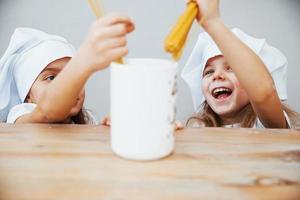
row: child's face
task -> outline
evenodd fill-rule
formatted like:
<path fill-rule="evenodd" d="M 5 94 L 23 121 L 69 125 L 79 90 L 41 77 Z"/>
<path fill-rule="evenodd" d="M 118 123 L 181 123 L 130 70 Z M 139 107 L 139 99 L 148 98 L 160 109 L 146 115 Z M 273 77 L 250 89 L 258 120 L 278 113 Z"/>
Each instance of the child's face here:
<path fill-rule="evenodd" d="M 36 105 L 41 98 L 41 97 L 44 91 L 51 82 L 60 72 L 68 62 L 71 59 L 67 57 L 63 58 L 61 58 L 52 62 L 52 63 L 48 64 L 46 68 L 41 72 L 33 84 L 27 97 L 26 102 L 31 103 L 36 103 Z M 74 105 L 69 114 L 69 117 L 75 116 L 80 110 L 82 108 L 85 97 L 85 92 L 83 88 L 78 96 L 76 104 Z"/>
<path fill-rule="evenodd" d="M 243 107 L 249 103 L 248 96 L 246 92 L 241 86 L 237 78 L 234 73 L 228 65 L 225 58 L 221 55 L 211 58 L 210 58 L 206 64 L 202 77 L 202 91 L 204 95 L 207 102 L 213 110 L 217 114 L 222 117 L 234 117 Z"/>

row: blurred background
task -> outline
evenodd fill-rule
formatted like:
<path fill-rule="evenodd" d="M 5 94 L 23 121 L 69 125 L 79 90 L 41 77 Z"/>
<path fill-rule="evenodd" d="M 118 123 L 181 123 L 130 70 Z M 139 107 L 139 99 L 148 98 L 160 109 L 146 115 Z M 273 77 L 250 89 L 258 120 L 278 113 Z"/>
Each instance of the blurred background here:
<path fill-rule="evenodd" d="M 288 93 L 289 97 L 288 104 L 299 113 L 300 111 L 300 94 L 299 90 L 300 82 L 300 66 L 299 62 L 300 56 L 300 0 L 270 0 L 266 1 L 256 0 L 247 1 L 235 0 L 221 0 L 221 15 L 225 23 L 230 27 L 239 27 L 247 33 L 258 38 L 266 38 L 268 43 L 280 49 L 286 56 L 289 62 L 288 77 Z M 27 27 L 36 28 L 46 32 L 63 36 L 77 48 L 84 38 L 90 25 L 95 18 L 89 8 L 86 0 L 0 0 L 0 52 L 1 57 L 8 45 L 10 37 L 16 27 Z M 170 59 L 170 56 L 163 50 L 163 43 L 164 39 L 185 7 L 185 0 L 103 0 L 103 4 L 106 12 L 121 12 L 130 15 L 134 20 L 136 24 L 136 31 L 128 37 L 129 43 L 128 42 L 130 52 L 128 57 L 145 57 Z M 85 107 L 93 111 L 99 120 L 109 113 L 109 68 L 93 75 L 86 86 L 86 96 Z M 189 89 L 183 80 L 179 79 L 179 90 L 177 100 L 177 119 L 184 121 L 190 116 L 193 111 L 191 98 Z M 198 24 L 194 23 L 182 57 L 179 62 L 179 72 L 180 72 L 190 53 L 197 39 L 197 35 L 203 31 Z"/>

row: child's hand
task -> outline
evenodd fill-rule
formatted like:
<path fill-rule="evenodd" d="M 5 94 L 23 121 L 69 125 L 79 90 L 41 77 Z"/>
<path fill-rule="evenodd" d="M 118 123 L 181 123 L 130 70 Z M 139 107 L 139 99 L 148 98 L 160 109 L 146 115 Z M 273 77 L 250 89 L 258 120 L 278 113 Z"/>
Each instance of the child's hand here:
<path fill-rule="evenodd" d="M 186 0 L 188 4 L 190 2 L 195 2 L 198 4 L 199 8 L 199 13 L 197 17 L 197 21 L 205 28 L 212 22 L 219 19 L 220 18 L 219 9 L 219 0 Z"/>
<path fill-rule="evenodd" d="M 175 131 L 180 130 L 182 130 L 184 127 L 182 123 L 180 121 L 176 120 L 175 123 L 175 129 L 174 127 Z"/>
<path fill-rule="evenodd" d="M 93 23 L 87 36 L 85 40 L 79 49 L 77 54 L 77 58 L 80 59 L 79 61 L 83 66 L 88 68 L 92 72 L 97 71 L 103 69 L 109 65 L 113 61 L 125 56 L 128 52 L 126 45 L 127 41 L 126 39 L 126 35 L 134 30 L 134 24 L 128 16 L 119 14 L 111 14 L 99 19 Z"/>
<path fill-rule="evenodd" d="M 100 125 L 106 126 L 110 127 L 111 124 L 110 117 L 107 116 L 105 117 L 101 120 Z"/>

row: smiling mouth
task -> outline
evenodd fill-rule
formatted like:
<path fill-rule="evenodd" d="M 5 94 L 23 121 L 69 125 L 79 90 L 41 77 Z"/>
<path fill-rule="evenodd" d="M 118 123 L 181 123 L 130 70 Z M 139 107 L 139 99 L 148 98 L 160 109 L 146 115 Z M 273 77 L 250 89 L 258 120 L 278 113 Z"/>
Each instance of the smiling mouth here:
<path fill-rule="evenodd" d="M 214 89 L 213 89 L 211 94 L 212 94 L 213 97 L 220 100 L 222 99 L 226 99 L 227 98 L 232 94 L 232 90 L 228 88 L 224 87 L 218 87 Z"/>

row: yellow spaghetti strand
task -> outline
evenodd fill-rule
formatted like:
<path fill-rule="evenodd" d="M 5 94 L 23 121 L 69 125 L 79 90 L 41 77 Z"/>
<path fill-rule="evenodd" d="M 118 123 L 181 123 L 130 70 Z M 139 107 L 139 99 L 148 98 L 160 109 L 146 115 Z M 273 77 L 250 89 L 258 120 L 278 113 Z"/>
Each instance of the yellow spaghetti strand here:
<path fill-rule="evenodd" d="M 198 7 L 196 3 L 192 2 L 188 4 L 187 8 L 184 13 L 180 16 L 178 21 L 171 31 L 169 35 L 167 37 L 165 41 L 165 50 L 170 53 L 171 53 L 174 59 L 177 60 L 180 58 L 183 46 L 184 46 L 188 33 L 193 22 L 197 15 L 198 11 Z"/>
<path fill-rule="evenodd" d="M 96 17 L 99 18 L 103 16 L 104 10 L 102 4 L 100 0 L 87 0 L 89 5 L 93 12 Z M 115 61 L 116 62 L 120 64 L 124 64 L 123 59 L 121 58 Z"/>
<path fill-rule="evenodd" d="M 184 46 L 186 42 L 188 34 L 191 28 L 192 24 L 194 20 L 198 14 L 199 11 L 198 6 L 196 2 L 191 1 L 188 5 L 186 9 L 183 14 L 179 17 L 178 21 L 171 31 L 167 37 L 166 37 L 164 46 L 165 50 L 171 54 L 174 60 L 178 60 L 180 58 L 183 51 Z M 200 19 L 199 24 L 202 25 L 206 18 L 208 13 L 210 13 L 212 9 L 213 9 L 217 2 L 216 0 L 214 0 L 214 1 L 210 6 L 206 15 L 205 15 Z"/>
<path fill-rule="evenodd" d="M 102 15 L 99 10 L 97 5 L 95 4 L 94 0 L 87 0 L 91 9 L 92 9 L 94 15 L 98 18 L 100 18 Z"/>

